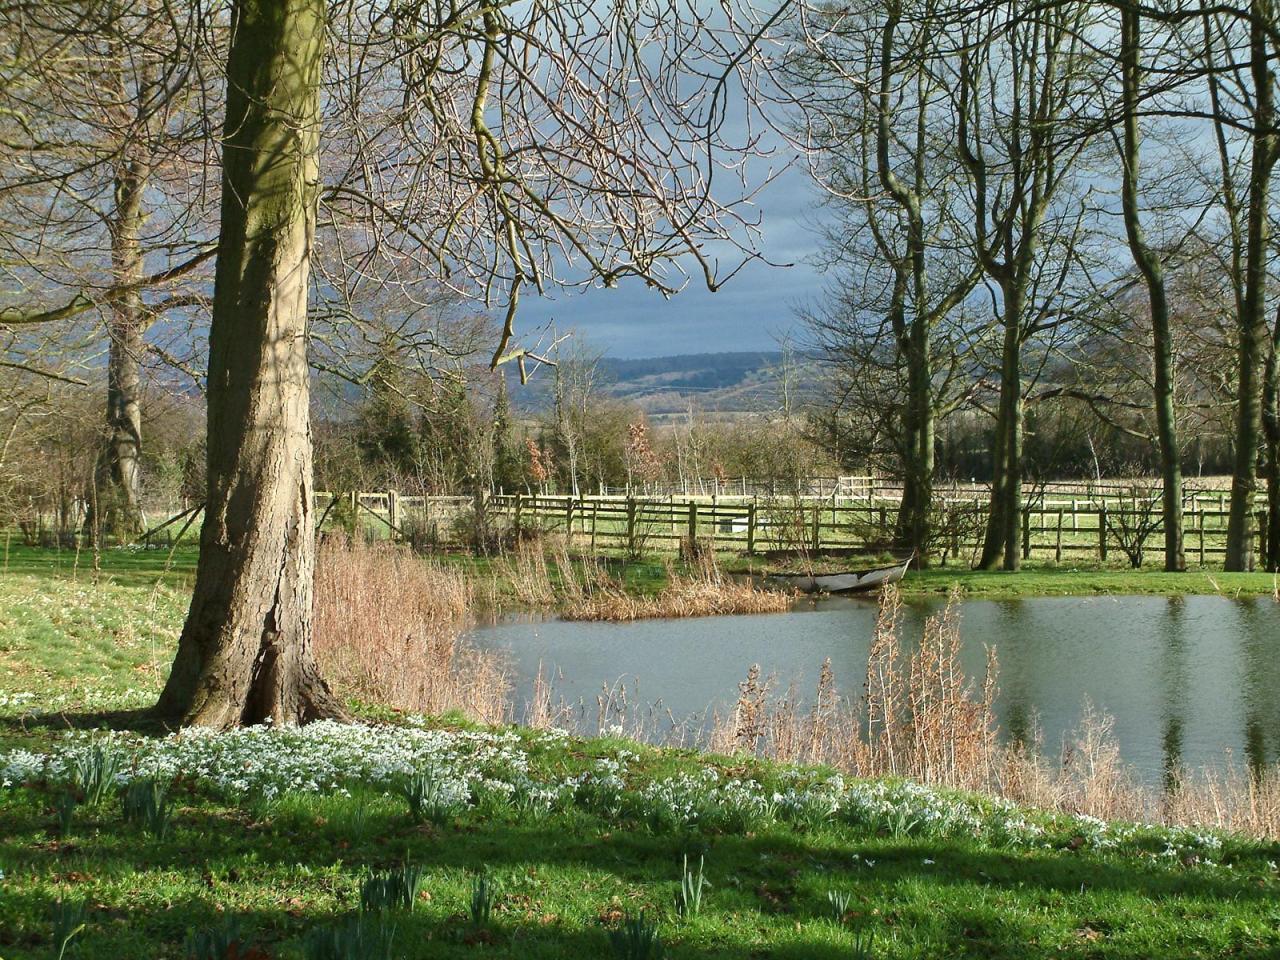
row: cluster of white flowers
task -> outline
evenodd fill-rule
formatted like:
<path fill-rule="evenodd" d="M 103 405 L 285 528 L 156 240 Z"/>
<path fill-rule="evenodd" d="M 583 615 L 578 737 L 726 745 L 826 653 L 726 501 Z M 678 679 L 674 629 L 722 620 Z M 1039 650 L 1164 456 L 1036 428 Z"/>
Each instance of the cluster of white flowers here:
<path fill-rule="evenodd" d="M 121 781 L 145 777 L 192 779 L 233 795 L 250 794 L 269 799 L 285 792 L 335 792 L 355 783 L 388 787 L 414 772 L 429 771 L 437 784 L 455 784 L 467 794 L 491 781 L 507 781 L 527 775 L 528 758 L 520 737 L 514 732 L 450 731 L 429 729 L 419 726 L 397 727 L 318 722 L 299 728 L 250 727 L 225 733 L 191 730 L 154 740 L 120 733 L 72 733 L 55 752 L 43 758 L 38 776 L 64 780 L 76 757 L 98 746 L 123 753 Z M 1 774 L 8 780 L 13 754 L 0 758 Z M 22 779 L 32 779 L 29 758 L 23 758 Z"/>
<path fill-rule="evenodd" d="M 400 727 L 319 722 L 300 728 L 253 727 L 220 734 L 191 730 L 156 739 L 109 732 L 71 732 L 47 755 L 19 749 L 0 754 L 0 786 L 7 788 L 42 779 L 66 781 L 79 760 L 96 748 L 119 753 L 119 783 L 147 777 L 190 780 L 233 797 L 250 796 L 269 800 L 292 793 L 345 793 L 355 784 L 391 791 L 415 774 L 427 777 L 431 803 L 453 808 L 498 803 L 530 817 L 577 805 L 611 819 L 631 819 L 659 832 L 692 829 L 744 833 L 780 820 L 810 829 L 837 820 L 880 833 L 909 836 L 975 836 L 1000 844 L 1035 845 L 1050 843 L 1045 826 L 1012 803 L 934 789 L 909 781 L 860 781 L 799 769 L 783 771 L 766 784 L 754 778 L 723 775 L 710 765 L 654 780 L 633 768 L 641 755 L 613 745 L 582 774 L 543 775 L 536 758 L 564 748 L 568 735 L 559 730 L 520 733 L 434 729 L 418 718 Z M 1071 835 L 1087 848 L 1104 851 L 1165 842 L 1164 856 L 1211 865 L 1223 849 L 1222 837 L 1209 833 L 1107 822 L 1093 817 L 1078 816 L 1053 820 L 1053 833 Z"/>

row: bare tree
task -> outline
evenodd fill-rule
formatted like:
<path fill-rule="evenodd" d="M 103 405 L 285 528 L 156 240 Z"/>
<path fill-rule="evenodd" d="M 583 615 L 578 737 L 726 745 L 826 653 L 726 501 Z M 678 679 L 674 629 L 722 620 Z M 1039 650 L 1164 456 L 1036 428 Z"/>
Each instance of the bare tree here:
<path fill-rule="evenodd" d="M 955 116 L 942 85 L 941 62 L 950 51 L 944 21 L 932 0 L 908 4 L 894 0 L 882 10 L 864 13 L 821 6 L 802 12 L 800 69 L 818 95 L 801 99 L 803 132 L 816 177 L 846 215 L 828 243 L 850 289 L 838 292 L 830 308 L 808 318 L 825 356 L 838 362 L 855 358 L 845 382 L 878 417 L 889 407 L 898 425 L 896 441 L 903 477 L 903 496 L 897 524 L 897 542 L 928 564 L 937 416 L 950 406 L 949 390 L 963 367 L 963 347 L 952 330 L 935 344 L 938 329 L 951 320 L 978 283 L 982 272 L 973 257 L 956 259 L 964 219 L 971 215 L 949 185 L 960 171 L 947 141 L 954 135 Z M 902 386 L 893 395 L 868 396 L 859 382 L 884 390 L 883 378 L 867 377 L 882 339 L 891 343 L 891 355 L 882 365 Z M 869 326 L 857 319 L 874 302 L 882 316 Z M 859 263 L 873 257 L 890 275 Z"/>
<path fill-rule="evenodd" d="M 104 516 L 93 518 L 130 535 L 141 527 L 142 371 L 144 360 L 165 356 L 144 338 L 154 322 L 202 303 L 201 282 L 188 279 L 212 254 L 205 215 L 203 167 L 209 158 L 204 103 L 205 80 L 197 45 L 202 11 L 155 0 L 110 3 L 0 4 L 0 36 L 8 54 L 0 87 L 0 114 L 11 159 L 0 176 L 0 203 L 9 222 L 3 241 L 14 305 L 0 312 L 0 323 L 14 329 L 53 326 L 52 339 L 67 339 L 66 323 L 85 315 L 99 314 L 107 341 L 105 433 L 92 503 L 102 503 Z"/>
<path fill-rule="evenodd" d="M 1120 55 L 1122 103 L 1121 191 L 1124 226 L 1131 256 L 1146 286 L 1152 331 L 1153 402 L 1158 429 L 1162 482 L 1162 517 L 1164 537 L 1164 566 L 1167 571 L 1184 571 L 1181 458 L 1178 440 L 1174 380 L 1172 326 L 1162 258 L 1150 244 L 1143 227 L 1140 200 L 1141 133 L 1139 111 L 1143 93 L 1143 57 L 1152 58 L 1154 52 L 1143 46 L 1142 15 L 1136 8 L 1125 7 L 1120 9 Z"/>
<path fill-rule="evenodd" d="M 987 529 L 979 566 L 1017 570 L 1021 562 L 1020 540 L 1024 387 L 1022 362 L 1025 343 L 1052 322 L 1048 296 L 1034 297 L 1036 285 L 1055 286 L 1043 254 L 1056 240 L 1065 248 L 1058 277 L 1065 277 L 1082 212 L 1063 202 L 1073 180 L 1076 163 L 1090 139 L 1073 121 L 1092 85 L 1085 69 L 1092 56 L 1082 37 L 1089 5 L 1067 2 L 1044 8 L 1013 2 L 990 4 L 960 28 L 963 39 L 955 85 L 959 149 L 967 171 L 975 212 L 972 243 L 975 255 L 998 292 L 998 322 L 1002 332 L 992 485 Z"/>

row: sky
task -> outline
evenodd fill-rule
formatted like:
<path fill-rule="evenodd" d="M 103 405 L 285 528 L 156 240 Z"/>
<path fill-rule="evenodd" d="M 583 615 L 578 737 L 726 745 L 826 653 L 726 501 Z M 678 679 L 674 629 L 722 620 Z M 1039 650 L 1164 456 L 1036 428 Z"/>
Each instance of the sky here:
<path fill-rule="evenodd" d="M 618 288 L 560 292 L 552 298 L 522 297 L 519 325 L 528 342 L 536 340 L 536 330 L 553 321 L 559 333 L 572 328 L 576 337 L 594 352 L 622 358 L 779 349 L 779 338 L 797 327 L 796 307 L 817 297 L 822 281 L 811 261 L 819 245 L 815 228 L 818 194 L 803 167 L 792 165 L 766 186 L 757 197 L 762 222 L 760 248 L 767 261 L 795 265 L 785 267 L 754 261 L 713 294 L 701 280 L 692 279 L 680 293 L 668 300 L 639 282 L 619 284 Z"/>

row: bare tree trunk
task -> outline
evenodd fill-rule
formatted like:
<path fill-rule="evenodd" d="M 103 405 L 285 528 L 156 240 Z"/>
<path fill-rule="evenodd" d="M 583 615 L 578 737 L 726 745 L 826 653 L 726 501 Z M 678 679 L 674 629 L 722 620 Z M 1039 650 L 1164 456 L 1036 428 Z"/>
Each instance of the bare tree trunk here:
<path fill-rule="evenodd" d="M 921 568 L 929 565 L 931 533 L 930 513 L 933 489 L 935 416 L 933 397 L 931 358 L 929 354 L 929 334 L 927 322 L 920 320 L 912 323 L 904 356 L 908 367 L 906 409 L 904 416 L 904 491 L 898 519 L 897 539 L 900 546 L 913 551 Z"/>
<path fill-rule="evenodd" d="M 1124 116 L 1122 197 L 1123 217 L 1131 254 L 1146 284 L 1150 306 L 1153 344 L 1154 404 L 1159 442 L 1163 487 L 1162 502 L 1166 571 L 1185 571 L 1180 451 L 1177 436 L 1173 373 L 1173 345 L 1163 266 L 1158 256 L 1146 242 L 1138 208 L 1140 156 L 1140 132 L 1138 122 L 1138 102 L 1140 77 L 1141 25 L 1139 11 L 1126 8 L 1122 11 L 1121 58 Z"/>
<path fill-rule="evenodd" d="M 141 356 L 144 330 L 141 299 L 133 289 L 110 304 L 106 439 L 99 466 L 97 498 L 103 518 L 91 518 L 91 528 L 105 528 L 125 538 L 142 531 L 141 490 Z M 119 286 L 135 285 L 143 276 L 143 260 L 139 242 L 144 217 L 143 198 L 147 180 L 146 165 L 137 159 L 123 162 L 115 183 L 116 215 L 111 229 L 113 280 Z"/>
<path fill-rule="evenodd" d="M 1265 566 L 1268 572 L 1280 572 L 1280 311 L 1274 319 L 1264 372 L 1262 418 L 1265 448 L 1265 465 L 1268 504 Z"/>
<path fill-rule="evenodd" d="M 1019 570 L 1021 562 L 1020 538 L 1022 443 L 1021 319 L 1022 303 L 1018 279 L 1004 283 L 1004 332 L 1001 361 L 1001 380 L 993 449 L 993 472 L 986 531 L 979 563 L 980 569 L 994 569 L 999 562 L 1005 570 Z"/>
<path fill-rule="evenodd" d="M 285 725 L 346 714 L 321 677 L 313 654 L 311 612 L 314 557 L 314 526 L 306 328 L 310 259 L 317 203 L 318 94 L 324 30 L 325 0 L 236 0 L 229 53 L 221 221 L 210 344 L 208 391 L 208 494 L 194 594 L 171 674 L 156 709 L 159 714 L 189 724 L 219 728 L 268 720 Z"/>
<path fill-rule="evenodd" d="M 1243 300 L 1237 326 L 1238 385 L 1234 447 L 1235 456 L 1224 568 L 1229 571 L 1244 571 L 1253 568 L 1253 537 L 1254 499 L 1257 486 L 1256 467 L 1262 412 L 1260 374 L 1266 351 L 1267 327 L 1265 312 L 1269 229 L 1268 214 L 1271 175 L 1277 153 L 1274 102 L 1274 77 L 1269 67 L 1269 47 L 1265 25 L 1273 22 L 1270 0 L 1252 0 L 1250 27 L 1254 103 L 1246 239 Z"/>

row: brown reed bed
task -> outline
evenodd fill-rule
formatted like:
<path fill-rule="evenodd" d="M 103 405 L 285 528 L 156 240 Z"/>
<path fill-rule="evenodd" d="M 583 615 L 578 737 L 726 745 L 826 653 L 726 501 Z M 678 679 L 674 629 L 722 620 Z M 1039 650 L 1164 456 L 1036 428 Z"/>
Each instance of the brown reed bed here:
<path fill-rule="evenodd" d="M 457 711 L 486 724 L 511 720 L 511 687 L 509 665 L 499 653 L 480 650 L 462 638 L 474 600 L 473 586 L 463 573 L 421 560 L 405 547 L 327 537 L 318 554 L 313 614 L 317 655 L 327 675 L 344 694 L 402 710 L 434 714 Z"/>
<path fill-rule="evenodd" d="M 668 563 L 666 582 L 656 594 L 642 595 L 629 592 L 615 581 L 595 580 L 591 589 L 579 590 L 576 596 L 569 597 L 562 615 L 567 620 L 620 622 L 654 618 L 677 618 L 782 612 L 790 608 L 795 594 L 760 588 L 748 581 L 735 579 L 723 573 L 712 551 L 703 551 L 689 571 L 681 572 Z"/>
<path fill-rule="evenodd" d="M 814 696 L 805 702 L 794 686 L 775 694 L 775 681 L 751 665 L 732 711 L 713 717 L 706 741 L 715 752 L 747 753 L 779 761 L 828 764 L 858 777 L 904 777 L 931 785 L 985 793 L 1037 809 L 1120 820 L 1232 830 L 1270 839 L 1280 839 L 1280 768 L 1249 770 L 1230 760 L 1213 769 L 1173 771 L 1163 788 L 1141 784 L 1123 761 L 1111 718 L 1086 703 L 1079 725 L 1055 756 L 1047 752 L 1038 736 L 1018 745 L 998 741 L 994 709 L 998 663 L 989 649 L 983 678 L 966 677 L 959 661 L 960 635 L 957 596 L 953 595 L 945 611 L 927 621 L 921 641 L 907 653 L 901 637 L 901 603 L 895 587 L 883 593 L 861 696 L 847 697 L 839 691 L 829 660 L 824 662 Z"/>

